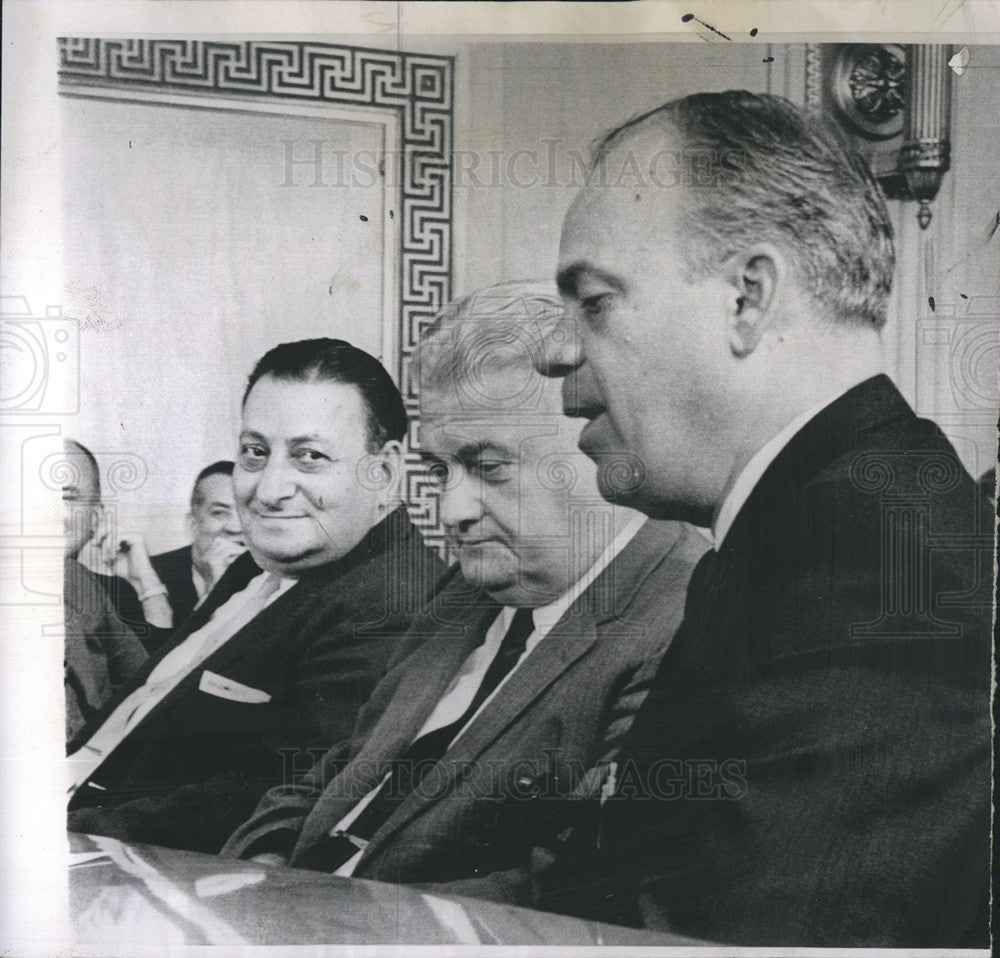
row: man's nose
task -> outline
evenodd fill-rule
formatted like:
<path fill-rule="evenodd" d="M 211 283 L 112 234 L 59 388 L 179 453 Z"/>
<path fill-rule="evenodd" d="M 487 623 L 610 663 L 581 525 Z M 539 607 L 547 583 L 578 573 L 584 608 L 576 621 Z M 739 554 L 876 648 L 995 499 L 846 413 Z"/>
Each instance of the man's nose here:
<path fill-rule="evenodd" d="M 579 323 L 572 317 L 566 314 L 542 341 L 542 348 L 537 354 L 535 365 L 540 374 L 551 377 L 563 377 L 579 367 L 583 361 L 583 354 L 579 332 Z"/>
<path fill-rule="evenodd" d="M 449 530 L 462 532 L 482 517 L 482 505 L 480 493 L 480 485 L 463 470 L 450 475 L 446 486 L 442 489 L 439 501 L 440 520 Z"/>
<path fill-rule="evenodd" d="M 270 508 L 276 508 L 293 495 L 295 490 L 294 473 L 290 464 L 276 457 L 272 457 L 257 475 L 257 480 L 254 492 L 256 499 L 263 505 Z"/>
<path fill-rule="evenodd" d="M 242 528 L 237 514 L 232 514 L 226 517 L 223 525 L 222 532 L 229 537 L 238 540 L 242 542 L 243 538 Z"/>

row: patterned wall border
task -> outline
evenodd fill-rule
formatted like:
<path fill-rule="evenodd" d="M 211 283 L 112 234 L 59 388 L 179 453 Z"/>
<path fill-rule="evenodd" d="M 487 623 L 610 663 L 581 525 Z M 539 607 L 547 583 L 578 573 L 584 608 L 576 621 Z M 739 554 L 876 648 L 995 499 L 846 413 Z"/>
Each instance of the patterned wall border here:
<path fill-rule="evenodd" d="M 108 39 L 65 37 L 59 39 L 59 77 L 64 89 L 76 83 L 114 88 L 232 93 L 393 109 L 399 117 L 402 143 L 402 174 L 398 209 L 402 210 L 399 288 L 400 369 L 395 370 L 411 417 L 411 447 L 415 445 L 418 405 L 417 387 L 409 374 L 409 363 L 422 328 L 452 296 L 452 228 L 453 58 L 310 42 L 261 41 L 223 42 L 170 39 Z M 407 453 L 406 491 L 412 517 L 435 547 L 444 551 L 435 496 L 429 494 L 432 485 L 416 454 Z"/>

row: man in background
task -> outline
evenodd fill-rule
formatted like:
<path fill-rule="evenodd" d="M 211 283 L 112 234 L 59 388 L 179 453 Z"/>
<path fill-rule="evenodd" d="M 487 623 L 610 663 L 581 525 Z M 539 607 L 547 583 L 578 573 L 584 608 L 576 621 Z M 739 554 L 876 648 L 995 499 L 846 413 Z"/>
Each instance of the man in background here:
<path fill-rule="evenodd" d="M 211 590 L 232 562 L 246 550 L 246 541 L 243 534 L 234 498 L 232 477 L 235 463 L 223 460 L 212 463 L 199 472 L 192 489 L 188 522 L 192 538 L 191 545 L 152 556 L 150 562 L 166 589 L 175 624 L 180 625 Z"/>
<path fill-rule="evenodd" d="M 685 97 L 626 124 L 603 139 L 596 162 L 650 174 L 642 185 L 614 188 L 601 176 L 579 194 L 564 221 L 558 279 L 571 314 L 543 367 L 563 379 L 566 414 L 588 418 L 579 446 L 599 463 L 631 458 L 638 481 L 625 493 L 606 484 L 603 493 L 656 516 L 682 518 L 712 528 L 714 546 L 692 575 L 682 624 L 618 757 L 618 789 L 608 788 L 599 829 L 579 828 L 561 850 L 541 906 L 646 925 L 719 942 L 761 946 L 985 947 L 989 898 L 991 601 L 989 577 L 981 573 L 992 552 L 992 512 L 938 426 L 918 418 L 881 368 L 881 334 L 894 270 L 892 230 L 883 198 L 869 170 L 828 123 L 776 97 L 734 91 Z M 662 164 L 687 160 L 699 175 L 669 177 Z M 720 773 L 733 761 L 743 770 L 741 788 L 732 789 Z"/>
<path fill-rule="evenodd" d="M 66 732 L 68 743 L 78 732 L 147 660 L 147 655 L 138 639 L 119 619 L 105 591 L 94 575 L 77 561 L 80 550 L 93 533 L 101 517 L 100 481 L 98 463 L 90 450 L 73 440 L 64 440 L 66 481 L 63 486 L 65 550 L 64 557 L 65 670 Z"/>
<path fill-rule="evenodd" d="M 702 535 L 683 523 L 649 521 L 632 510 L 610 506 L 598 494 L 596 469 L 574 449 L 581 424 L 562 418 L 559 384 L 537 375 L 531 357 L 563 308 L 551 284 L 510 283 L 488 288 L 450 305 L 424 333 L 418 357 L 421 450 L 441 482 L 440 514 L 457 550 L 458 564 L 429 612 L 413 629 L 408 640 L 417 647 L 378 684 L 351 737 L 336 745 L 300 784 L 272 790 L 227 845 L 224 852 L 375 880 L 432 885 L 443 891 L 523 904 L 529 903 L 532 847 L 566 828 L 561 800 L 586 773 L 586 762 L 597 745 L 624 732 L 681 617 L 684 591 L 692 568 L 707 545 Z"/>
<path fill-rule="evenodd" d="M 238 457 L 233 477 L 237 507 L 252 558 L 263 571 L 241 588 L 240 557 L 188 620 L 122 693 L 82 730 L 73 743 L 70 828 L 124 839 L 215 853 L 267 789 L 289 779 L 330 743 L 346 736 L 416 614 L 430 599 L 444 566 L 411 523 L 398 497 L 401 445 L 408 423 L 400 393 L 377 359 L 341 340 L 320 339 L 283 344 L 268 352 L 255 366 L 244 395 Z"/>
<path fill-rule="evenodd" d="M 116 535 L 103 516 L 96 533 L 81 553 L 80 560 L 92 570 L 111 598 L 121 619 L 140 637 L 149 652 L 155 651 L 188 617 L 234 560 L 247 551 L 233 496 L 231 461 L 217 461 L 201 470 L 193 485 L 187 522 L 192 536 L 191 545 L 149 557 L 144 538 L 130 534 Z M 260 571 L 247 555 L 239 566 L 241 587 Z M 149 598 L 166 595 L 169 610 L 156 606 L 152 618 L 147 617 L 146 609 Z"/>

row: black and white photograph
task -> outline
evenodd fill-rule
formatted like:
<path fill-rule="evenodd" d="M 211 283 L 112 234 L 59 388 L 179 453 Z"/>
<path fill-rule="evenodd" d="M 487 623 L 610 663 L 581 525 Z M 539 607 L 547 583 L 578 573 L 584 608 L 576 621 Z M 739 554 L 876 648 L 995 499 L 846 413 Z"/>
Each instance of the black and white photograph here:
<path fill-rule="evenodd" d="M 213 945 L 219 954 L 468 954 L 987 955 L 992 952 L 993 740 L 1000 305 L 1000 6 L 986 2 L 890 4 L 226 2 L 51 3 L 13 0 L 4 9 L 0 431 L 0 697 L 3 955 L 172 956 Z"/>

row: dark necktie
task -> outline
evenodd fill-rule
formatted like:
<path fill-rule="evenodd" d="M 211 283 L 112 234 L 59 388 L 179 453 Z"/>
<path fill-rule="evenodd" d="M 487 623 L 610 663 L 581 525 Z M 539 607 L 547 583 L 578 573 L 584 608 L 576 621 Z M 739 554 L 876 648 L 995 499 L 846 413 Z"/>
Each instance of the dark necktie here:
<path fill-rule="evenodd" d="M 350 839 L 345 835 L 331 836 L 308 853 L 310 866 L 334 871 L 355 854 L 391 816 L 411 792 L 417 788 L 431 769 L 444 755 L 450 744 L 472 718 L 483 703 L 518 662 L 526 647 L 527 640 L 534 630 L 533 609 L 517 609 L 493 660 L 468 707 L 455 721 L 418 737 L 392 766 L 389 774 L 374 797 L 349 827 Z"/>

